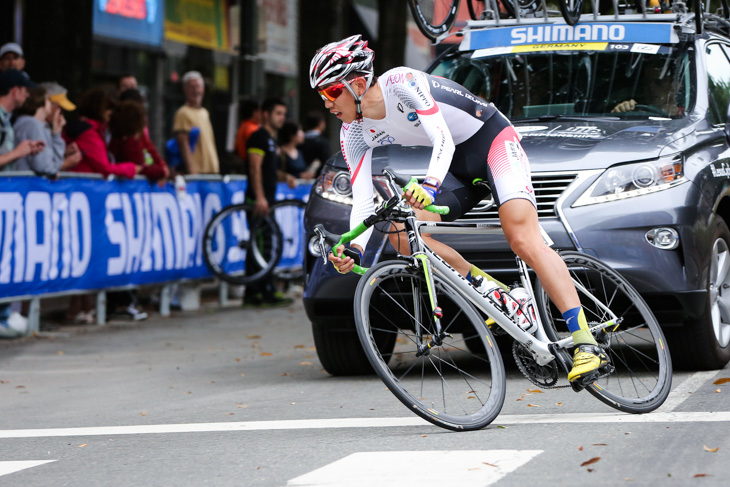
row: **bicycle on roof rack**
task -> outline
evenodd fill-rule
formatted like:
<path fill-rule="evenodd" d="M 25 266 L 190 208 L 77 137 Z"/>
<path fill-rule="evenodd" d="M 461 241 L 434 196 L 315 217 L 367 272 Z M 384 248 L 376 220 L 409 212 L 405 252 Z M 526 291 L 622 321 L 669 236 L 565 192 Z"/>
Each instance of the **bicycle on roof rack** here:
<path fill-rule="evenodd" d="M 574 26 L 582 20 L 605 21 L 611 17 L 615 20 L 638 20 L 645 19 L 651 14 L 693 12 L 698 35 L 702 32 L 704 19 L 710 11 L 702 12 L 703 0 L 691 0 L 691 7 L 683 2 L 673 2 L 669 0 L 659 0 L 658 6 L 650 6 L 650 0 L 628 0 L 624 2 L 613 0 L 604 3 L 603 12 L 600 0 L 557 0 L 560 14 L 567 24 Z M 515 19 L 518 23 L 524 19 L 535 18 L 547 22 L 548 18 L 555 17 L 558 12 L 548 10 L 546 0 L 466 0 L 471 21 L 489 20 L 499 25 L 501 19 Z M 457 19 L 460 0 L 408 0 L 408 4 L 414 19 L 420 31 L 428 38 L 436 43 L 450 35 Z M 727 0 L 721 0 L 722 10 L 722 18 L 726 19 L 730 18 Z M 587 4 L 591 5 L 592 14 L 584 14 Z"/>

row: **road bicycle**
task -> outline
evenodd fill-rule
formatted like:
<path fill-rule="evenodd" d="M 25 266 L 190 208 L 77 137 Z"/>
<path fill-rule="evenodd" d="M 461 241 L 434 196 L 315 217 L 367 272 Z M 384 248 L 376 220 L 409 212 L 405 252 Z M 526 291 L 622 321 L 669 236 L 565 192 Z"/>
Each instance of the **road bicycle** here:
<path fill-rule="evenodd" d="M 560 252 L 580 297 L 591 331 L 609 359 L 607 365 L 581 380 L 566 385 L 559 382 L 572 367 L 572 338 L 560 313 L 551 302 L 538 280 L 532 285 L 530 270 L 522 260 L 516 257 L 520 283 L 510 287 L 496 286 L 485 292 L 462 276 L 428 247 L 421 234 L 469 234 L 501 231 L 500 224 L 418 221 L 412 208 L 404 202 L 402 192 L 417 179 L 401 176 L 387 167 L 384 171 L 391 194 L 367 219 L 342 236 L 329 232 L 321 225 L 315 225 L 320 254 L 326 259 L 328 248 L 337 249 L 379 222 L 402 224 L 409 243 L 409 255 L 398 254 L 395 260 L 382 261 L 368 269 L 356 265 L 355 272 L 362 274 L 354 298 L 354 312 L 358 336 L 372 367 L 388 388 L 407 408 L 431 423 L 450 430 L 462 431 L 483 428 L 496 418 L 504 404 L 506 383 L 504 362 L 494 335 L 512 339 L 512 355 L 519 369 L 529 381 L 543 389 L 570 387 L 577 392 L 584 389 L 610 407 L 630 413 L 647 413 L 659 407 L 666 399 L 671 387 L 672 368 L 670 356 L 662 330 L 648 306 L 626 279 L 596 258 L 574 251 Z M 431 206 L 428 211 L 443 212 L 449 209 Z"/>
<path fill-rule="evenodd" d="M 273 273 L 277 278 L 291 280 L 302 278 L 304 272 L 302 262 L 296 262 L 291 265 L 277 267 L 283 256 L 290 254 L 298 255 L 303 246 L 299 240 L 303 234 L 302 227 L 306 203 L 297 199 L 285 199 L 276 202 L 271 206 L 268 215 L 261 217 L 254 214 L 254 204 L 243 203 L 226 206 L 212 218 L 206 227 L 203 236 L 203 255 L 205 263 L 213 274 L 226 282 L 237 285 L 249 285 L 264 279 Z M 246 259 L 252 259 L 256 264 L 246 266 Z M 291 227 L 291 231 L 283 232 L 281 227 Z"/>

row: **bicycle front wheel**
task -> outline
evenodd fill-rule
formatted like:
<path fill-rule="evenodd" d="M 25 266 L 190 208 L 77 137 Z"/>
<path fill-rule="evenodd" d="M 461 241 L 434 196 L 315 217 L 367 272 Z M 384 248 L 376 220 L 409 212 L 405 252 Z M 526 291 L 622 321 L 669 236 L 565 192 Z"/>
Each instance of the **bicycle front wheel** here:
<path fill-rule="evenodd" d="M 583 253 L 566 251 L 560 253 L 576 285 L 589 327 L 609 320 L 608 308 L 621 321 L 617 327 L 609 326 L 594 334 L 597 340 L 606 352 L 615 370 L 610 374 L 595 381 L 586 388 L 590 393 L 606 404 L 619 410 L 632 413 L 645 413 L 655 410 L 666 400 L 671 388 L 672 366 L 669 351 L 662 331 L 655 317 L 641 296 L 626 279 L 604 263 Z M 550 300 L 538 281 L 536 298 L 547 336 L 554 341 L 567 337 L 570 333 L 561 314 Z"/>
<path fill-rule="evenodd" d="M 270 274 L 276 266 L 282 256 L 282 239 L 281 232 L 272 212 L 264 218 L 254 215 L 254 205 L 238 204 L 226 207 L 214 216 L 206 227 L 203 237 L 203 258 L 210 271 L 221 279 L 235 285 L 247 285 L 262 279 Z"/>
<path fill-rule="evenodd" d="M 448 429 L 458 431 L 480 429 L 491 423 L 499 413 L 504 401 L 506 384 L 504 366 L 494 339 L 484 320 L 467 299 L 449 283 L 434 275 L 435 294 L 442 311 L 442 343 L 436 345 L 433 340 L 438 337 L 423 270 L 414 269 L 404 261 L 387 261 L 374 266 L 359 282 L 355 297 L 355 316 L 358 335 L 372 367 L 394 395 L 409 409 L 433 424 Z"/>
<path fill-rule="evenodd" d="M 572 26 L 577 24 L 579 20 L 582 13 L 583 7 L 583 0 L 558 0 L 559 7 L 562 15 L 566 22 L 567 23 Z"/>
<path fill-rule="evenodd" d="M 408 4 L 414 19 L 420 31 L 428 38 L 435 41 L 439 36 L 450 31 L 454 24 L 456 19 L 459 5 L 459 0 L 408 0 Z"/>

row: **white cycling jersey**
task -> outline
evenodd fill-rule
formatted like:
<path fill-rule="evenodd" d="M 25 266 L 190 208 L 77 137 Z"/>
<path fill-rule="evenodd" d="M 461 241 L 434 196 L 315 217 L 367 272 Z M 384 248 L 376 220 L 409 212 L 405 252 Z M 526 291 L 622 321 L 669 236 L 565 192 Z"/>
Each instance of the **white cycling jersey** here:
<path fill-rule="evenodd" d="M 481 129 L 495 115 L 501 118 L 500 123 L 506 121 L 495 106 L 475 96 L 459 84 L 447 79 L 433 76 L 410 68 L 398 67 L 385 72 L 377 81 L 382 92 L 385 105 L 385 118 L 378 120 L 364 118 L 342 126 L 340 136 L 341 149 L 351 177 L 353 200 L 353 208 L 350 219 L 352 228 L 374 211 L 371 161 L 373 148 L 390 144 L 424 146 L 434 147 L 426 174 L 443 182 L 448 171 L 458 169 L 451 166 L 456 146 L 468 140 Z M 364 248 L 372 232 L 370 229 L 353 242 Z M 483 160 L 486 167 L 489 148 L 487 144 Z"/>

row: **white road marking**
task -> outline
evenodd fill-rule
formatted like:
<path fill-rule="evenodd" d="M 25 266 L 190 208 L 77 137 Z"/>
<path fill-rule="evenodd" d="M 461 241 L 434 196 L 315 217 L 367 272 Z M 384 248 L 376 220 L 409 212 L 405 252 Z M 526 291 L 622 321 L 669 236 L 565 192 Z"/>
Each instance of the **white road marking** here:
<path fill-rule="evenodd" d="M 356 428 L 426 426 L 431 424 L 415 416 L 388 418 L 352 418 L 235 422 L 116 426 L 34 429 L 0 430 L 0 439 L 21 438 L 91 436 L 104 436 L 146 434 L 192 433 L 239 431 Z M 572 423 L 653 423 L 676 422 L 730 422 L 730 411 L 720 412 L 656 412 L 640 415 L 617 413 L 532 414 L 528 415 L 501 415 L 493 422 L 492 426 L 501 425 Z"/>
<path fill-rule="evenodd" d="M 43 461 L 0 461 L 0 476 L 6 475 L 26 469 L 52 462 L 54 462 L 57 460 L 47 460 Z"/>
<path fill-rule="evenodd" d="M 540 454 L 542 450 L 498 450 L 470 451 L 406 451 L 384 452 L 362 452 L 353 454 L 319 469 L 288 481 L 287 487 L 311 487 L 342 486 L 345 478 L 347 487 L 440 487 L 446 485 L 453 485 L 461 487 L 485 487 L 494 483 Z"/>
<path fill-rule="evenodd" d="M 677 407 L 708 381 L 718 374 L 718 371 L 704 371 L 700 372 L 696 372 L 683 381 L 680 385 L 675 387 L 670 393 L 667 399 L 659 409 L 659 411 L 666 412 L 670 412 L 677 408 Z"/>

